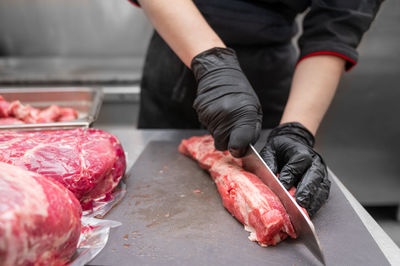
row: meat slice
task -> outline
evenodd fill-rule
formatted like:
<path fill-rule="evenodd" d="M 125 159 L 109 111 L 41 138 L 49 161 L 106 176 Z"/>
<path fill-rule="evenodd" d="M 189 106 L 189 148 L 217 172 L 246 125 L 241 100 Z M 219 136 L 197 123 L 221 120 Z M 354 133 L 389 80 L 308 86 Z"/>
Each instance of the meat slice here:
<path fill-rule="evenodd" d="M 258 177 L 251 173 L 245 171 L 242 167 L 242 161 L 233 157 L 227 152 L 217 151 L 214 147 L 214 143 L 213 139 L 209 134 L 201 137 L 196 136 L 182 141 L 179 147 L 180 152 L 196 160 L 202 168 L 207 170 L 211 175 L 217 187 L 225 208 L 238 220 L 245 226 L 245 230 L 250 232 L 249 240 L 256 241 L 262 246 L 271 245 L 275 245 L 289 236 L 296 239 L 296 235 L 287 213 L 279 199 Z"/>
<path fill-rule="evenodd" d="M 95 129 L 76 129 L 72 130 L 62 130 L 46 131 L 24 132 L 6 131 L 0 132 L 0 161 L 15 165 L 20 167 L 43 175 L 58 181 L 74 193 L 81 203 L 84 209 L 90 209 L 92 201 L 97 198 L 104 197 L 111 193 L 113 189 L 117 186 L 125 171 L 126 165 L 125 155 L 121 145 L 116 137 L 106 132 Z"/>
<path fill-rule="evenodd" d="M 59 183 L 32 172 L 27 171 L 5 163 L 0 163 L 0 265 L 5 266 L 32 265 L 65 265 L 75 252 L 81 231 L 81 208 L 74 195 Z"/>

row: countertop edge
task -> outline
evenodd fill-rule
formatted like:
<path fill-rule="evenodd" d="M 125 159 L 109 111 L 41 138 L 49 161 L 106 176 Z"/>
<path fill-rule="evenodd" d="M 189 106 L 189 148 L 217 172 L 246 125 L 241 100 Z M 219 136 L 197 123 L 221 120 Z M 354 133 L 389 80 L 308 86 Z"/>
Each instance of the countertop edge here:
<path fill-rule="evenodd" d="M 400 265 L 400 249 L 381 227 L 364 208 L 344 185 L 337 176 L 333 173 L 331 169 L 328 169 L 329 173 L 342 191 L 347 199 L 370 233 L 385 256 L 388 260 L 391 265 Z"/>

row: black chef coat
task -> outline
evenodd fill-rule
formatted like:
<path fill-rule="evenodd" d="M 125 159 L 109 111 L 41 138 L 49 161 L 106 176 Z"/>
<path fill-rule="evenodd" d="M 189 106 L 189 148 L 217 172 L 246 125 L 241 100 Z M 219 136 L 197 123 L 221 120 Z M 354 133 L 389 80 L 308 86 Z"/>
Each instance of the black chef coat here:
<path fill-rule="evenodd" d="M 358 57 L 356 49 L 363 35 L 367 31 L 375 16 L 382 1 L 377 0 L 218 0 L 193 0 L 206 20 L 227 46 L 236 50 L 241 67 L 258 95 L 263 109 L 263 128 L 273 127 L 278 124 L 288 95 L 292 76 L 296 62 L 311 56 L 325 54 L 338 56 L 346 60 L 346 70 L 350 69 L 357 63 Z M 141 105 L 139 119 L 139 128 L 200 128 L 196 114 L 192 107 L 195 96 L 195 83 L 192 73 L 179 59 L 165 43 L 158 34 L 154 33 L 147 52 L 141 85 Z M 303 21 L 302 34 L 298 41 L 300 55 L 296 54 L 291 42 L 292 38 L 298 31 L 295 17 L 308 9 Z M 129 0 L 136 4 L 137 0 Z"/>
<path fill-rule="evenodd" d="M 274 42 L 288 42 L 296 32 L 294 21 L 295 16 L 309 8 L 303 23 L 303 32 L 299 41 L 300 59 L 315 54 L 334 54 L 347 60 L 346 68 L 349 69 L 356 64 L 358 57 L 356 49 L 363 35 L 367 30 L 375 17 L 380 5 L 383 0 L 252 0 L 194 0 L 194 2 L 210 24 L 221 38 L 227 43 L 256 45 Z M 129 0 L 136 4 L 137 0 Z"/>

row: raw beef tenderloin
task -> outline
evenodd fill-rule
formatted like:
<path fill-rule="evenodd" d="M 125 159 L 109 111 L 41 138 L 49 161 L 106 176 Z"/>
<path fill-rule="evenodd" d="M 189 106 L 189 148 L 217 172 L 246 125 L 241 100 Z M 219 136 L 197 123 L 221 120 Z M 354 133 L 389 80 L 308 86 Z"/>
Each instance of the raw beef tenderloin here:
<path fill-rule="evenodd" d="M 59 183 L 38 174 L 24 170 L 8 164 L 0 163 L 0 266 L 34 265 L 65 265 L 75 252 L 81 231 L 81 207 L 74 195 Z"/>
<path fill-rule="evenodd" d="M 242 167 L 242 161 L 233 157 L 227 152 L 222 152 L 215 149 L 213 138 L 209 135 L 199 137 L 192 137 L 186 140 L 183 140 L 179 147 L 180 152 L 194 159 L 199 163 L 201 167 L 209 172 L 215 183 L 221 196 L 225 208 L 238 220 L 244 225 L 246 230 L 250 232 L 249 240 L 256 241 L 262 246 L 269 245 L 275 245 L 289 236 L 296 239 L 296 235 L 287 213 L 279 199 L 258 177 L 251 173 L 245 171 Z"/>
<path fill-rule="evenodd" d="M 27 132 L 20 132 L 6 131 L 0 132 L 0 161 L 15 165 L 20 167 L 43 175 L 58 181 L 72 191 L 81 203 L 84 209 L 90 209 L 93 199 L 106 196 L 117 186 L 125 171 L 126 164 L 124 152 L 120 143 L 116 137 L 106 132 L 95 129 L 75 129 L 73 130 L 62 130 Z"/>

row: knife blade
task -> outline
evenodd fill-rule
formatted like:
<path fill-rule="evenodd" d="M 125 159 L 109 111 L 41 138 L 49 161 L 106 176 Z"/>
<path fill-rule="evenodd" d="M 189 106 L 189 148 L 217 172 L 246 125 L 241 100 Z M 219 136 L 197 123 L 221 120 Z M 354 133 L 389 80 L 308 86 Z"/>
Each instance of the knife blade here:
<path fill-rule="evenodd" d="M 250 144 L 247 153 L 243 158 L 243 165 L 244 169 L 258 176 L 278 197 L 284 206 L 289 216 L 298 237 L 318 260 L 325 265 L 325 260 L 321 245 L 315 231 L 314 225 L 302 210 L 295 200 L 288 192 L 258 153 L 254 146 Z"/>

